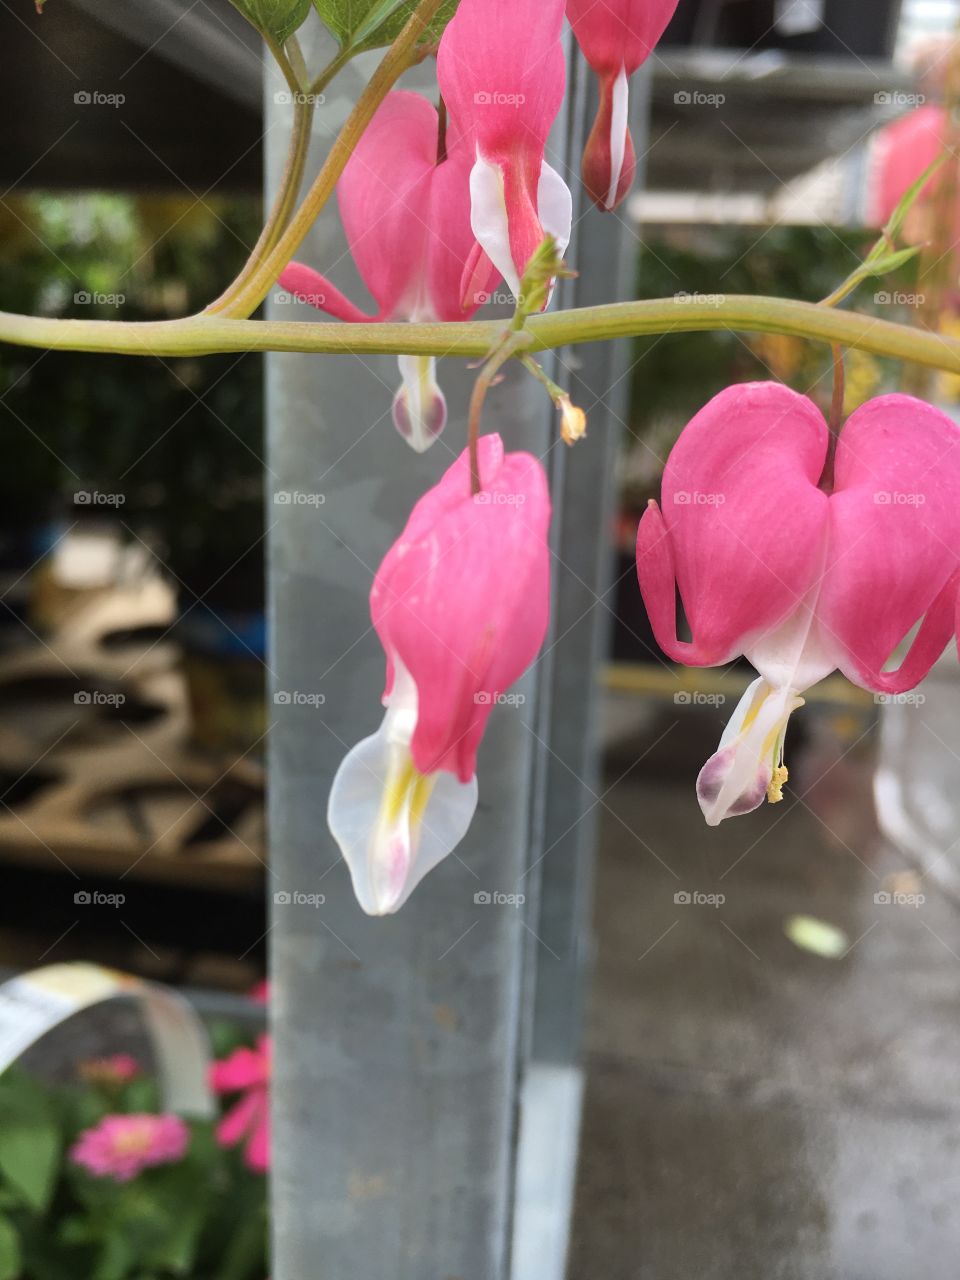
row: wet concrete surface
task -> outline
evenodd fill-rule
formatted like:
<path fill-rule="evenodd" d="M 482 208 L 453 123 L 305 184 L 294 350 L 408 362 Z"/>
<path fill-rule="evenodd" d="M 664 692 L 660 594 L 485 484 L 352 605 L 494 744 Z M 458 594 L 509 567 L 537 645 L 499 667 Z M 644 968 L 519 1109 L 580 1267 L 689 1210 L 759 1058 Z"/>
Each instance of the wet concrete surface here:
<path fill-rule="evenodd" d="M 788 759 L 793 774 L 784 802 L 710 830 L 703 824 L 693 790 L 697 769 L 715 746 L 723 716 L 678 713 L 671 705 L 620 737 L 609 753 L 595 910 L 596 953 L 586 1060 L 588 1073 L 569 1280 L 957 1280 L 960 1275 L 960 912 L 956 903 L 911 871 L 908 859 L 878 836 L 870 790 L 875 740 L 869 717 L 808 706 Z M 785 934 L 785 921 L 800 913 L 843 929 L 850 949 L 833 959 L 798 948 Z M 925 899 L 916 906 L 876 900 L 875 895 L 898 891 Z"/>

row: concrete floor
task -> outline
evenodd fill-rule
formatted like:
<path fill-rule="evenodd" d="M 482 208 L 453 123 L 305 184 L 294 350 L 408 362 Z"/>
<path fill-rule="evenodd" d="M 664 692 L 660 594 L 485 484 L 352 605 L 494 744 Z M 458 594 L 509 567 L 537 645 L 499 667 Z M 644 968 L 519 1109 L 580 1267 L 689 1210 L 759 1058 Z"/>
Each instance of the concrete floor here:
<path fill-rule="evenodd" d="M 714 748 L 723 716 L 669 706 L 619 738 L 609 755 L 595 910 L 596 955 L 587 1056 L 588 1074 L 569 1280 L 958 1280 L 960 1267 L 960 911 L 931 883 L 913 881 L 906 860 L 876 834 L 870 788 L 874 738 L 867 719 L 810 706 L 787 754 L 793 777 L 784 803 L 709 830 L 702 822 L 692 789 L 698 766 Z M 835 960 L 800 949 L 784 933 L 784 921 L 801 912 L 844 929 L 851 949 Z M 927 899 L 918 907 L 877 904 L 873 895 L 891 886 L 921 891 Z M 679 891 L 725 895 L 720 906 L 675 903 Z"/>

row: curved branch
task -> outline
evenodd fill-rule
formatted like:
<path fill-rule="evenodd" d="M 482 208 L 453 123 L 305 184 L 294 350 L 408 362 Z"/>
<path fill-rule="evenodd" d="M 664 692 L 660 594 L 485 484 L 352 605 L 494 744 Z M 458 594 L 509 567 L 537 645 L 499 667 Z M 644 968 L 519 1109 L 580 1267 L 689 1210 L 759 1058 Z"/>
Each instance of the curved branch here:
<path fill-rule="evenodd" d="M 198 355 L 251 351 L 362 354 L 414 354 L 474 358 L 487 356 L 510 322 L 501 320 L 458 323 L 376 323 L 362 324 L 240 320 L 209 313 L 171 321 L 137 322 L 53 319 L 0 312 L 0 341 L 37 348 L 163 356 Z M 660 299 L 603 305 L 534 316 L 525 322 L 531 352 L 587 342 L 666 333 L 717 330 L 797 336 L 960 373 L 960 340 L 865 315 L 787 299 L 730 295 L 719 301 Z"/>

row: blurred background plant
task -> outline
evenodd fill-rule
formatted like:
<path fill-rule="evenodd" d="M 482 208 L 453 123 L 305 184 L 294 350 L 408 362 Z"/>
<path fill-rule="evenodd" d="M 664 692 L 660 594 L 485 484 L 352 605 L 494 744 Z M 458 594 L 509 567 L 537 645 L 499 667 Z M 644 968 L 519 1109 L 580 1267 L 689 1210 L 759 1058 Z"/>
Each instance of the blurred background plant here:
<path fill-rule="evenodd" d="M 0 535 L 8 548 L 38 554 L 48 540 L 50 526 L 66 514 L 104 517 L 103 505 L 85 512 L 74 504 L 73 493 L 83 490 L 122 495 L 119 513 L 128 537 L 143 537 L 178 584 L 200 595 L 211 589 L 224 607 L 259 608 L 262 604 L 262 362 L 257 355 L 213 357 L 204 360 L 104 357 L 93 362 L 83 353 L 30 351 L 7 347 L 0 354 L 0 390 L 7 463 L 0 478 Z M 241 265 L 258 232 L 259 201 L 251 198 L 211 199 L 200 204 L 189 198 L 100 194 L 59 196 L 37 193 L 7 201 L 0 209 L 0 259 L 6 306 L 31 313 L 106 319 L 163 319 L 203 307 Z"/>
<path fill-rule="evenodd" d="M 164 1280 L 181 1275 L 198 1280 L 259 1280 L 267 1273 L 267 1206 L 263 1164 L 250 1159 L 249 1147 L 234 1143 L 226 1126 L 238 1107 L 235 1092 L 225 1099 L 219 1121 L 186 1120 L 163 1113 L 159 1083 L 126 1053 L 76 1062 L 73 1079 L 51 1084 L 13 1068 L 0 1077 L 0 1280 Z M 214 1052 L 223 1059 L 210 1070 L 215 1090 L 218 1072 L 237 1072 L 235 1063 L 262 1059 L 263 1036 L 254 1050 L 249 1031 L 226 1019 L 211 1026 Z M 267 1080 L 260 1085 L 265 1102 Z"/>

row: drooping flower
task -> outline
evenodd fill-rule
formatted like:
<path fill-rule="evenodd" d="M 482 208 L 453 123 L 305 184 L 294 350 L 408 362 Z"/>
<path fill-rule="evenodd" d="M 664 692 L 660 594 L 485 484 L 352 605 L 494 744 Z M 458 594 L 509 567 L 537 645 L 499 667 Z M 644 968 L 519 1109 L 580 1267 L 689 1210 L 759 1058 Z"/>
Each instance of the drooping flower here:
<path fill-rule="evenodd" d="M 78 1063 L 77 1069 L 79 1077 L 89 1083 L 102 1086 L 115 1088 L 126 1084 L 142 1075 L 142 1069 L 137 1059 L 129 1054 L 121 1053 L 100 1058 L 84 1060 Z"/>
<path fill-rule="evenodd" d="M 362 279 L 379 306 L 375 315 L 367 315 L 314 269 L 292 261 L 280 275 L 279 285 L 302 300 L 347 322 L 402 320 L 415 322 L 468 320 L 486 299 L 498 278 L 488 258 L 476 262 L 475 239 L 470 224 L 469 174 L 473 159 L 451 126 L 438 158 L 439 116 L 432 104 L 415 92 L 393 92 L 384 100 L 346 165 L 337 188 L 340 213 L 351 252 Z M 431 356 L 399 355 L 402 383 L 393 401 L 393 418 L 398 430 L 418 453 L 429 447 L 443 429 L 447 414 L 445 400 L 435 378 L 435 359 Z M 470 293 L 462 295 L 461 284 L 468 258 L 475 261 Z"/>
<path fill-rule="evenodd" d="M 546 234 L 552 235 L 561 256 L 569 242 L 572 218 L 572 197 L 561 176 L 543 159 L 549 131 L 563 101 L 566 73 L 561 38 L 564 0 L 461 0 L 456 13 L 445 29 L 438 51 L 437 72 L 441 92 L 457 128 L 468 144 L 473 163 L 470 175 L 471 224 L 477 241 L 518 298 L 524 269 Z M 465 282 L 475 275 L 479 249 L 467 267 Z"/>
<path fill-rule="evenodd" d="M 760 674 L 744 695 L 697 784 L 700 805 L 710 825 L 782 797 L 784 737 L 789 716 L 803 702 L 802 693 L 836 668 L 861 687 L 888 695 L 907 691 L 925 676 L 952 636 L 960 571 L 960 428 L 942 412 L 907 395 L 883 395 L 853 413 L 840 435 L 828 480 L 829 429 L 812 401 L 777 383 L 731 386 L 709 402 L 684 429 L 663 471 L 662 507 L 651 502 L 640 523 L 637 546 L 638 579 L 656 639 L 671 659 L 695 666 L 719 665 L 744 654 Z M 919 621 L 923 621 L 897 669 L 886 670 L 892 655 Z M 677 638 L 676 600 L 678 589 L 692 637 L 688 642 Z"/>
<path fill-rule="evenodd" d="M 148 1167 L 172 1163 L 181 1159 L 187 1151 L 190 1135 L 187 1125 L 180 1117 L 172 1114 L 143 1114 L 111 1114 L 80 1135 L 70 1151 L 70 1159 L 96 1177 L 110 1178 L 118 1182 L 130 1181 Z"/>
<path fill-rule="evenodd" d="M 650 55 L 675 12 L 678 0 L 566 0 L 567 14 L 577 41 L 588 63 L 600 79 L 600 97 L 598 113 L 584 151 L 582 173 L 584 185 L 600 209 L 611 210 L 622 200 L 632 183 L 635 170 L 635 153 L 628 123 L 629 78 Z"/>
<path fill-rule="evenodd" d="M 404 530 L 381 564 L 371 592 L 371 616 L 386 655 L 385 715 L 379 731 L 353 748 L 342 762 L 333 783 L 328 807 L 328 823 L 348 864 L 359 905 L 370 915 L 396 912 L 423 877 L 456 846 L 468 829 L 477 803 L 476 754 L 493 706 L 534 660 L 547 628 L 549 604 L 549 551 L 547 541 L 550 507 L 546 477 L 540 463 L 527 453 L 505 453 L 499 435 L 487 435 L 478 442 L 481 491 L 472 497 L 467 450 L 416 504 Z"/>
<path fill-rule="evenodd" d="M 269 1090 L 272 1067 L 271 1036 L 263 1035 L 258 1038 L 256 1048 L 240 1047 L 225 1059 L 213 1064 L 210 1070 L 210 1086 L 217 1093 L 242 1093 L 242 1097 L 228 1110 L 219 1123 L 216 1133 L 218 1142 L 224 1147 L 234 1147 L 245 1140 L 244 1161 L 255 1172 L 264 1172 L 270 1168 L 270 1127 Z"/>

